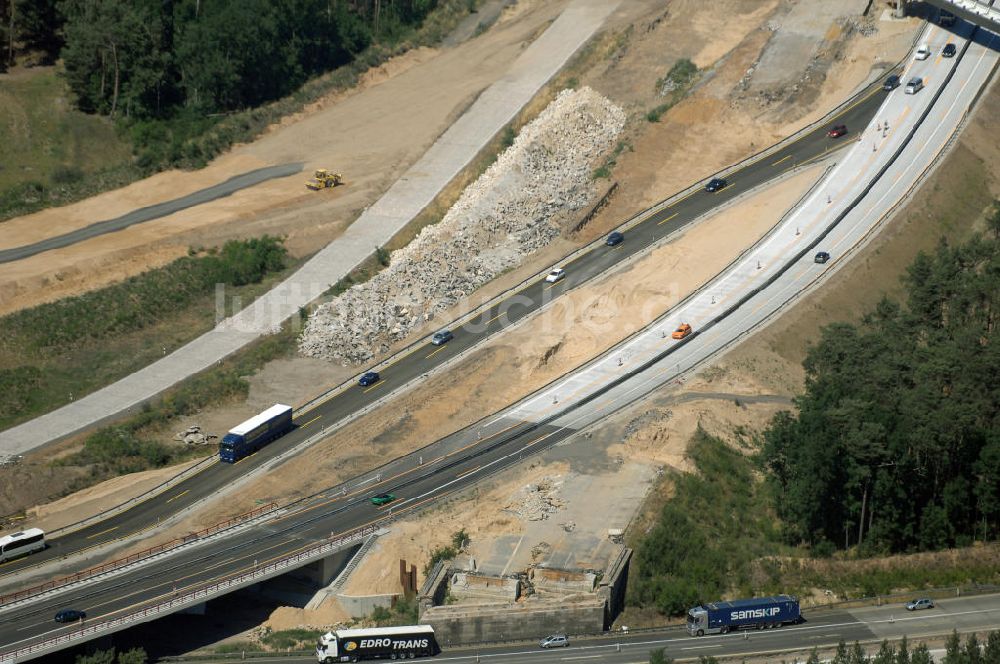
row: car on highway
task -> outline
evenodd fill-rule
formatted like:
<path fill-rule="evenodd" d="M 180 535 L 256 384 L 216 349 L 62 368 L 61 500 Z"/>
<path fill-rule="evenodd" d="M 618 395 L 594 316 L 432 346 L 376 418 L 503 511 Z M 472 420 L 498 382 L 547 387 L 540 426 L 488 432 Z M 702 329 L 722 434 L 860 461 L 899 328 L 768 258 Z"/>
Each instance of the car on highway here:
<path fill-rule="evenodd" d="M 449 330 L 445 329 L 437 332 L 431 337 L 431 344 L 437 346 L 442 345 L 453 339 L 453 333 Z"/>
<path fill-rule="evenodd" d="M 396 499 L 395 495 L 390 493 L 383 493 L 377 495 L 370 498 L 371 503 L 376 506 L 382 506 L 392 502 Z"/>
<path fill-rule="evenodd" d="M 888 76 L 883 84 L 883 90 L 890 91 L 894 89 L 900 85 L 901 81 L 898 75 L 893 74 L 893 75 Z"/>
<path fill-rule="evenodd" d="M 930 46 L 925 43 L 920 45 L 916 51 L 914 56 L 916 60 L 926 60 L 931 54 Z"/>
<path fill-rule="evenodd" d="M 848 132 L 847 126 L 843 124 L 833 126 L 827 133 L 827 136 L 831 138 L 838 138 L 847 134 Z"/>
<path fill-rule="evenodd" d="M 681 323 L 672 334 L 672 339 L 684 339 L 692 333 L 692 327 L 687 323 Z"/>
<path fill-rule="evenodd" d="M 83 611 L 74 609 L 63 609 L 56 613 L 54 618 L 55 622 L 62 623 L 68 623 L 77 622 L 85 618 L 87 614 Z"/>
<path fill-rule="evenodd" d="M 622 232 L 615 231 L 610 234 L 607 238 L 605 244 L 608 246 L 615 246 L 623 242 L 625 236 Z"/>
<path fill-rule="evenodd" d="M 949 43 L 945 45 L 942 51 L 942 56 L 948 58 L 953 57 L 957 54 L 957 49 L 954 43 Z"/>
<path fill-rule="evenodd" d="M 555 283 L 561 280 L 565 277 L 565 269 L 558 267 L 551 270 L 546 277 L 545 281 L 549 283 Z"/>
<path fill-rule="evenodd" d="M 362 375 L 359 379 L 358 384 L 362 387 L 366 387 L 372 385 L 380 380 L 380 376 L 378 372 L 370 371 Z"/>
<path fill-rule="evenodd" d="M 560 635 L 551 635 L 544 638 L 539 642 L 539 646 L 544 649 L 556 647 L 565 647 L 569 646 L 569 640 L 567 636 L 559 634 Z"/>
<path fill-rule="evenodd" d="M 906 604 L 906 609 L 909 611 L 928 609 L 934 608 L 934 604 L 932 600 L 928 598 L 919 598 L 911 601 Z"/>
<path fill-rule="evenodd" d="M 921 90 L 924 85 L 922 77 L 913 77 L 907 84 L 905 90 L 905 94 L 915 94 Z"/>
<path fill-rule="evenodd" d="M 823 264 L 827 262 L 831 257 L 829 253 L 825 251 L 821 251 L 814 255 L 814 262 L 819 264 Z"/>
<path fill-rule="evenodd" d="M 705 185 L 705 191 L 712 193 L 719 191 L 727 186 L 727 181 L 723 178 L 713 178 Z"/>

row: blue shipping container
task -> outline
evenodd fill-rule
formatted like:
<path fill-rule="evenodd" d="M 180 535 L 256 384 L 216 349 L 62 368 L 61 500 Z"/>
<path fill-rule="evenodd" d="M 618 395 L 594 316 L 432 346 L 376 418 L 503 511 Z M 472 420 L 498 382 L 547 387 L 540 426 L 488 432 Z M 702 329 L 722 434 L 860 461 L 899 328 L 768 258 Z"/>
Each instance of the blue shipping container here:
<path fill-rule="evenodd" d="M 220 460 L 229 463 L 235 463 L 246 456 L 255 452 L 271 441 L 287 433 L 292 427 L 292 406 L 277 404 L 244 422 L 228 432 L 221 442 L 219 448 Z"/>
<path fill-rule="evenodd" d="M 687 626 L 689 633 L 694 636 L 712 633 L 724 633 L 743 628 L 755 628 L 760 629 L 780 626 L 784 624 L 798 622 L 802 619 L 798 599 L 787 594 L 770 597 L 716 602 L 692 608 L 688 611 Z"/>

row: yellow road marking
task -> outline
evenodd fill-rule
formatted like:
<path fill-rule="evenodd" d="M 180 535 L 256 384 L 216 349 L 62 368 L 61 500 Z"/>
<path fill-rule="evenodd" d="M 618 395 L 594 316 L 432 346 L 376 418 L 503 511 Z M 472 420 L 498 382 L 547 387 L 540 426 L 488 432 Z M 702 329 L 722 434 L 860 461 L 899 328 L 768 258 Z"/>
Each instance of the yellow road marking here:
<path fill-rule="evenodd" d="M 668 217 L 657 223 L 658 226 L 663 224 L 671 220 L 679 215 L 679 212 L 675 212 L 674 214 Z"/>
<path fill-rule="evenodd" d="M 172 497 L 165 502 L 169 503 L 179 498 L 188 493 L 189 493 L 190 490 L 186 490 Z"/>
<path fill-rule="evenodd" d="M 443 345 L 438 348 L 429 354 L 425 356 L 425 359 L 428 359 L 432 357 L 446 348 Z"/>
<path fill-rule="evenodd" d="M 367 393 L 377 388 L 382 386 L 384 384 L 384 380 L 380 380 L 380 381 L 369 387 L 363 390 L 363 393 Z"/>
<path fill-rule="evenodd" d="M 111 532 L 119 528 L 119 526 L 116 526 L 92 535 L 86 537 L 87 540 L 92 539 L 104 534 Z"/>
<path fill-rule="evenodd" d="M 560 284 L 565 280 L 563 279 L 561 280 L 553 283 L 544 287 L 544 290 L 548 290 Z"/>
<path fill-rule="evenodd" d="M 475 472 L 479 470 L 482 466 L 481 465 L 462 473 L 456 476 L 456 479 L 460 479 Z"/>
<path fill-rule="evenodd" d="M 789 154 L 775 162 L 772 163 L 772 166 L 776 166 L 793 157 Z"/>
<path fill-rule="evenodd" d="M 322 417 L 322 415 L 318 415 L 307 422 L 301 425 L 300 428 L 304 428 L 308 426 L 310 424 L 314 422 Z"/>

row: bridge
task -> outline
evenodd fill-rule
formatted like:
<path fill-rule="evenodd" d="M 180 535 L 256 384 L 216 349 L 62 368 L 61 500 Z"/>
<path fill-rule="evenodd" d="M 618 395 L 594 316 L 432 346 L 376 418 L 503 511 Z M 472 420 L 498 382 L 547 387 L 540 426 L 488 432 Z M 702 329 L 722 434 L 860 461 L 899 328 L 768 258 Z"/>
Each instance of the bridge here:
<path fill-rule="evenodd" d="M 937 9 L 950 13 L 959 18 L 992 31 L 1000 32 L 1000 7 L 994 6 L 995 0 L 924 0 L 918 3 L 906 0 L 900 0 L 900 8 L 904 13 L 915 9 L 919 5 L 931 6 Z"/>

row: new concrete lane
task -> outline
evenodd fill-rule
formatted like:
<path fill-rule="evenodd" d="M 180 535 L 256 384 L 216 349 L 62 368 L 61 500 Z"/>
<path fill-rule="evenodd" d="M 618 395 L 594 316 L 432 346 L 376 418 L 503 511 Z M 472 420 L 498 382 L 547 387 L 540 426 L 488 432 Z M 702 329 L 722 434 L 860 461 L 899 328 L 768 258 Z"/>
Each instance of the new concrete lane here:
<path fill-rule="evenodd" d="M 727 176 L 729 185 L 717 193 L 708 193 L 699 188 L 686 198 L 648 215 L 626 233 L 625 242 L 612 248 L 599 244 L 575 260 L 561 264 L 567 271 L 566 278 L 554 285 L 538 281 L 513 294 L 454 332 L 454 338 L 444 346 L 420 345 L 381 371 L 382 380 L 369 388 L 350 387 L 309 411 L 296 415 L 297 429 L 237 465 L 217 464 L 182 482 L 161 497 L 138 505 L 122 513 L 52 541 L 49 549 L 34 556 L 0 565 L 0 577 L 8 577 L 13 573 L 104 544 L 124 539 L 213 494 L 256 466 L 266 462 L 313 435 L 321 427 L 331 427 L 344 418 L 370 405 L 386 392 L 403 386 L 480 342 L 487 336 L 530 315 L 559 295 L 607 271 L 626 258 L 644 251 L 664 237 L 686 226 L 714 208 L 801 165 L 823 157 L 834 150 L 850 145 L 856 129 L 869 123 L 884 97 L 880 82 L 864 90 L 836 116 L 770 156 Z M 832 124 L 847 124 L 849 135 L 836 139 L 827 138 L 826 132 Z M 67 574 L 87 565 L 67 565 L 60 571 Z"/>

